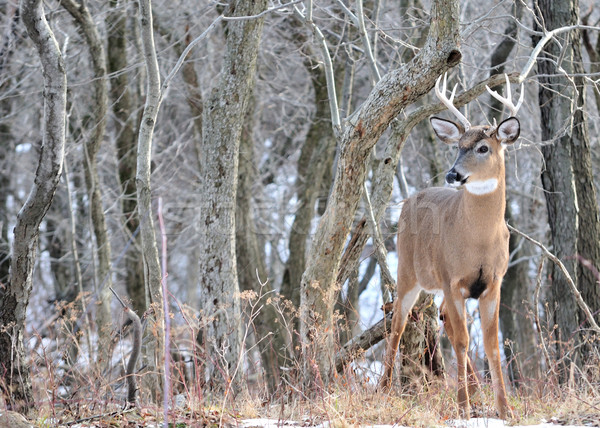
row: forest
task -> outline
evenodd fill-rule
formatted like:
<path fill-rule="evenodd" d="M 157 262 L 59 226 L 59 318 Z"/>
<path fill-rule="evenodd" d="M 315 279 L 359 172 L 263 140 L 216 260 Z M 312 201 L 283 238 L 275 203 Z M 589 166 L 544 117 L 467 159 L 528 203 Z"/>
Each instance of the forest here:
<path fill-rule="evenodd" d="M 257 418 L 301 426 L 447 426 L 447 421 L 498 417 L 510 425 L 532 425 L 544 420 L 563 425 L 600 426 L 600 5 L 594 0 L 201 0 L 2 0 L 0 8 L 0 426 L 261 426 Z M 460 210 L 434 199 L 424 210 L 407 211 L 430 194 L 461 196 Z M 468 268 L 480 259 L 500 267 L 467 280 Z M 490 199 L 489 192 L 500 196 L 477 215 L 464 201 Z M 472 175 L 460 176 L 474 158 L 491 160 Z M 440 276 L 455 260 L 460 281 Z M 454 182 L 459 191 L 422 189 L 448 186 Z"/>

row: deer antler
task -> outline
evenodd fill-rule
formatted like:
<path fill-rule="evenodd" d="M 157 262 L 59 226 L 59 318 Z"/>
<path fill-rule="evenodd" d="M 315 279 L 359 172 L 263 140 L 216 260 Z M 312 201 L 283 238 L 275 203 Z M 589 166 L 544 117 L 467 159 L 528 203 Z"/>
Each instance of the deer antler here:
<path fill-rule="evenodd" d="M 440 101 L 444 104 L 453 115 L 457 117 L 459 121 L 464 125 L 465 131 L 470 129 L 471 125 L 465 116 L 454 106 L 453 101 L 457 85 L 455 85 L 451 93 L 450 98 L 446 98 L 447 82 L 446 78 L 447 74 L 446 72 L 443 77 L 443 84 L 441 90 L 439 86 L 442 75 L 437 79 L 435 87 L 435 91 L 436 95 Z"/>
<path fill-rule="evenodd" d="M 524 85 L 525 84 L 521 83 L 521 93 L 518 101 L 516 105 L 512 102 L 511 88 L 508 74 L 505 74 L 506 82 L 506 86 L 507 96 L 505 97 L 501 96 L 498 92 L 491 90 L 486 84 L 486 88 L 490 95 L 491 95 L 499 101 L 508 108 L 511 114 L 511 117 L 515 117 L 522 104 L 524 96 Z"/>

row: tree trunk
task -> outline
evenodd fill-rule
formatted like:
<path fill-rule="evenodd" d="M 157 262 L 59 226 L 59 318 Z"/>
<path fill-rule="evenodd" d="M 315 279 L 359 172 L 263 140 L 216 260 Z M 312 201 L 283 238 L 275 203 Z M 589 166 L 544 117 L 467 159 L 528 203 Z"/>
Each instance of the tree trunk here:
<path fill-rule="evenodd" d="M 317 386 L 319 382 L 328 380 L 333 373 L 333 354 L 334 350 L 332 312 L 337 289 L 335 280 L 344 246 L 361 196 L 367 168 L 367 161 L 373 147 L 393 119 L 406 107 L 431 90 L 437 77 L 460 60 L 461 55 L 458 49 L 459 32 L 458 1 L 435 1 L 432 6 L 430 33 L 424 47 L 410 63 L 390 72 L 379 81 L 356 115 L 352 117 L 342 136 L 341 149 L 333 190 L 329 198 L 326 211 L 318 225 L 301 285 L 301 338 L 303 351 L 306 386 Z"/>
<path fill-rule="evenodd" d="M 98 336 L 98 342 L 96 359 L 100 369 L 105 370 L 110 363 L 109 351 L 112 331 L 112 316 L 110 308 L 112 280 L 111 273 L 111 248 L 102 202 L 102 197 L 97 165 L 97 156 L 106 128 L 106 116 L 108 109 L 108 92 L 106 59 L 103 45 L 92 17 L 85 3 L 78 4 L 73 0 L 61 0 L 61 3 L 74 19 L 84 35 L 89 49 L 93 71 L 94 102 L 90 119 L 83 124 L 90 134 L 85 144 L 87 155 L 84 164 L 85 179 L 89 202 L 89 206 L 96 242 L 98 261 L 98 268 L 95 280 L 98 303 L 96 307 L 96 317 Z"/>
<path fill-rule="evenodd" d="M 326 173 L 332 166 L 335 151 L 336 141 L 331 125 L 331 120 L 325 71 L 322 65 L 315 65 L 309 58 L 305 62 L 305 66 L 311 78 L 313 86 L 316 110 L 298 159 L 297 176 L 295 186 L 297 195 L 298 205 L 290 232 L 288 246 L 289 254 L 285 267 L 281 288 L 281 293 L 284 298 L 290 301 L 295 308 L 300 308 L 300 286 L 306 263 L 306 256 L 307 240 L 311 230 L 311 223 L 314 216 L 315 204 L 320 193 Z M 296 333 L 300 329 L 299 319 L 295 318 L 293 326 Z M 299 43 L 305 42 L 304 37 L 297 36 L 294 42 Z M 294 333 L 294 342 L 298 335 Z"/>
<path fill-rule="evenodd" d="M 164 361 L 164 321 L 163 312 L 162 277 L 153 218 L 151 186 L 151 161 L 153 134 L 161 99 L 160 78 L 153 34 L 151 0 L 140 0 L 139 17 L 140 31 L 147 73 L 147 84 L 146 99 L 138 136 L 136 184 L 138 204 L 138 215 L 141 220 L 140 226 L 146 295 L 149 300 L 149 307 L 153 311 L 147 316 L 151 323 L 146 334 L 147 343 L 145 349 L 144 359 L 149 375 L 145 377 L 145 384 L 156 403 L 161 400 L 161 380 L 160 371 Z"/>
<path fill-rule="evenodd" d="M 532 380 L 540 379 L 541 369 L 534 326 L 530 311 L 533 306 L 529 284 L 528 265 L 527 261 L 522 261 L 509 267 L 505 275 L 501 291 L 501 299 L 499 317 L 499 321 L 504 341 L 504 352 L 508 367 L 507 369 L 510 380 L 517 386 L 529 386 Z M 509 243 L 509 253 L 514 254 L 513 258 L 517 260 L 525 256 L 524 250 L 518 248 L 520 244 L 519 239 L 511 233 Z M 513 224 L 509 204 L 507 199 L 506 218 L 509 223 Z"/>
<path fill-rule="evenodd" d="M 508 374 L 511 381 L 516 385 L 528 386 L 530 379 L 539 379 L 541 373 L 540 360 L 535 357 L 537 353 L 536 335 L 532 320 L 529 315 L 529 310 L 532 306 L 530 301 L 528 268 L 526 260 L 509 267 L 503 281 L 501 292 L 501 302 L 499 314 L 499 321 L 504 340 L 504 352 L 508 367 Z M 516 21 L 510 21 L 504 32 L 505 37 L 497 46 L 491 57 L 491 75 L 504 73 L 505 64 L 516 43 L 517 31 Z M 518 260 L 525 256 L 524 250 L 519 247 L 519 238 L 511 233 L 509 244 L 509 252 L 513 255 L 513 259 Z M 494 97 L 490 97 L 490 107 L 491 117 L 495 119 L 497 123 L 501 123 L 503 110 L 502 103 Z M 518 2 L 513 7 L 513 13 L 516 19 L 522 19 L 523 5 Z M 505 217 L 512 225 L 511 204 L 508 194 Z M 495 90 L 502 95 L 502 88 Z"/>
<path fill-rule="evenodd" d="M 117 134 L 115 143 L 118 157 L 118 175 L 123 195 L 120 199 L 124 222 L 133 243 L 127 253 L 125 260 L 125 269 L 126 273 L 125 286 L 133 307 L 140 318 L 148 307 L 145 290 L 143 263 L 143 258 L 140 254 L 141 242 L 138 234 L 139 220 L 137 209 L 136 187 L 135 183 L 137 155 L 136 130 L 133 122 L 136 117 L 132 110 L 131 92 L 128 87 L 128 75 L 125 71 L 128 65 L 126 48 L 127 18 L 126 10 L 121 8 L 123 2 L 118 0 L 110 0 L 110 9 L 107 16 L 108 44 L 107 50 L 108 58 L 108 72 L 111 76 L 111 100 L 115 117 L 115 125 Z"/>
<path fill-rule="evenodd" d="M 8 401 L 9 407 L 30 409 L 34 406 L 28 362 L 26 358 L 23 340 L 26 313 L 32 287 L 32 275 L 35 262 L 39 235 L 39 227 L 50 205 L 59 181 L 64 157 L 66 105 L 66 76 L 63 59 L 53 34 L 45 18 L 41 0 L 22 0 L 21 5 L 21 14 L 28 33 L 38 51 L 41 62 L 44 79 L 44 130 L 38 166 L 31 190 L 24 205 L 19 212 L 14 230 L 10 275 L 10 280 L 0 302 L 0 359 L 2 366 L 2 377 L 1 388 Z"/>
<path fill-rule="evenodd" d="M 202 327 L 199 336 L 206 346 L 209 386 L 215 391 L 228 389 L 230 385 L 237 389 L 237 381 L 242 368 L 242 338 L 240 324 L 241 319 L 235 248 L 235 212 L 240 138 L 248 102 L 254 82 L 258 49 L 262 32 L 263 18 L 230 21 L 226 25 L 226 53 L 218 84 L 206 101 L 203 113 L 201 159 L 202 163 L 201 178 L 202 205 L 198 225 L 200 240 L 200 275 Z M 226 16 L 253 16 L 265 11 L 267 0 L 232 0 L 227 8 Z"/>
<path fill-rule="evenodd" d="M 254 154 L 254 142 L 252 135 L 254 124 L 253 116 L 254 108 L 249 106 L 246 113 L 246 118 L 240 141 L 235 221 L 236 225 L 236 264 L 240 291 L 253 291 L 257 295 L 249 301 L 253 307 L 246 306 L 253 311 L 246 314 L 252 323 L 260 355 L 269 394 L 273 394 L 278 389 L 281 375 L 280 367 L 285 367 L 288 361 L 288 354 L 284 327 L 275 308 L 270 302 L 278 298 L 274 292 L 272 282 L 268 280 L 264 250 L 260 247 L 257 237 L 258 232 L 255 224 L 253 197 L 256 180 L 256 162 Z"/>
<path fill-rule="evenodd" d="M 11 186 L 10 186 L 16 165 L 14 161 L 15 141 L 9 118 L 12 114 L 12 102 L 11 97 L 1 97 L 0 102 L 0 206 L 0 303 L 6 286 L 9 281 L 10 257 L 9 226 L 10 222 L 8 203 Z M 5 38 L 4 45 L 0 51 L 0 75 L 8 70 L 8 74 L 12 74 L 10 68 L 10 60 L 14 54 L 15 49 L 10 48 L 16 38 L 20 20 L 18 5 L 7 5 L 1 12 L 7 16 L 11 15 L 10 30 Z M 4 94 L 9 87 L 10 79 L 4 79 L 0 84 L 0 92 Z"/>
<path fill-rule="evenodd" d="M 541 175 L 555 255 L 562 260 L 572 276 L 584 299 L 599 319 L 600 293 L 593 271 L 579 262 L 585 260 L 595 267 L 600 266 L 600 223 L 591 167 L 589 138 L 585 110 L 585 91 L 579 30 L 564 33 L 560 41 L 562 48 L 556 43 L 547 44 L 538 62 L 540 89 L 540 108 L 542 119 L 542 140 L 552 142 L 542 147 L 545 168 Z M 580 325 L 586 321 L 572 294 L 567 292 L 566 280 L 558 269 L 552 267 L 552 280 L 550 298 L 550 310 L 556 325 L 557 357 L 561 362 L 561 381 L 567 381 L 567 371 L 571 362 L 583 367 L 591 358 L 594 344 L 586 340 L 586 334 Z M 547 30 L 578 24 L 579 20 L 579 4 L 577 0 L 538 0 L 539 9 Z M 557 69 L 556 61 L 560 56 L 563 73 Z M 568 79 L 563 76 L 564 71 L 573 76 Z"/>

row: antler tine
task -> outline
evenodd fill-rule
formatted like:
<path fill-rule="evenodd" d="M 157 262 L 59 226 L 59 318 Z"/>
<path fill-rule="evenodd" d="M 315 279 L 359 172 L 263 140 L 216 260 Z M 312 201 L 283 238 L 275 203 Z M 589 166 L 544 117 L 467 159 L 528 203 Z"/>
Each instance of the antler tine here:
<path fill-rule="evenodd" d="M 443 77 L 443 84 L 440 91 L 440 80 L 442 79 L 442 75 L 437 79 L 435 87 L 435 93 L 438 98 L 447 108 L 463 125 L 466 130 L 470 129 L 471 125 L 467 118 L 454 106 L 453 101 L 457 85 L 455 85 L 451 93 L 450 99 L 446 97 L 447 84 L 447 73 L 445 73 Z"/>
<path fill-rule="evenodd" d="M 497 91 L 492 91 L 486 84 L 486 88 L 489 94 L 495 98 L 508 108 L 510 112 L 512 117 L 515 117 L 523 102 L 524 96 L 524 85 L 525 84 L 521 83 L 521 91 L 519 99 L 516 105 L 512 102 L 511 88 L 508 74 L 505 74 L 507 95 L 506 97 L 501 96 Z"/>

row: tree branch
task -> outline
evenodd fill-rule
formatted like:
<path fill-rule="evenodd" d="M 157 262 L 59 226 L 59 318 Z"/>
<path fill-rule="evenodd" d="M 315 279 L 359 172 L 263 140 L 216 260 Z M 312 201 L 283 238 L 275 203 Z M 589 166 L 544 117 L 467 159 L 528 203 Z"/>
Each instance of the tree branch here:
<path fill-rule="evenodd" d="M 545 257 L 546 257 L 558 266 L 566 278 L 572 292 L 580 308 L 585 314 L 592 328 L 595 332 L 600 333 L 600 328 L 596 322 L 592 313 L 588 306 L 583 299 L 572 278 L 567 269 L 559 258 L 549 251 L 544 245 L 507 223 L 508 229 L 529 241 L 541 249 Z"/>

